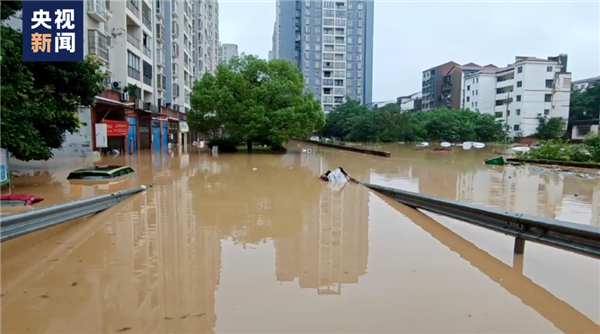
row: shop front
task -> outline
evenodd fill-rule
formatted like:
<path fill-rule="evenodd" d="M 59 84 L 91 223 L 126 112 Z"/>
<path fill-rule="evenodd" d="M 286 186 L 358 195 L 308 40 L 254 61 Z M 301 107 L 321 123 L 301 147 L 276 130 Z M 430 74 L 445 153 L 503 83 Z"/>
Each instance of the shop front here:
<path fill-rule="evenodd" d="M 106 137 L 107 137 L 105 150 L 111 150 L 115 149 L 123 154 L 131 149 L 126 146 L 127 141 L 126 139 L 128 134 L 130 125 L 127 121 L 114 120 L 110 120 L 104 119 L 99 123 L 105 125 L 106 131 Z"/>

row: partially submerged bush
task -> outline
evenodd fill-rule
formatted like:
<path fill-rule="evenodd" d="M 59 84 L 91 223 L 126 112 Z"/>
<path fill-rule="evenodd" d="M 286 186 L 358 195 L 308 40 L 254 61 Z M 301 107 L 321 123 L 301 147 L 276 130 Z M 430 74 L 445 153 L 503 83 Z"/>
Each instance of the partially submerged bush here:
<path fill-rule="evenodd" d="M 516 157 L 527 159 L 539 160 L 560 161 L 587 162 L 600 162 L 600 136 L 597 134 L 589 134 L 581 144 L 577 145 L 571 145 L 568 141 L 556 140 L 549 140 L 540 142 L 540 146 L 526 153 L 518 152 Z"/>

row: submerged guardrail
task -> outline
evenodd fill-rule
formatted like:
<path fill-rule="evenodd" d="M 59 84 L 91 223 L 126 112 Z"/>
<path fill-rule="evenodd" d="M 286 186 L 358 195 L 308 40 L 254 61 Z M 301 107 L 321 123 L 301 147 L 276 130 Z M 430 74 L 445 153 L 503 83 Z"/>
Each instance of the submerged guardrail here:
<path fill-rule="evenodd" d="M 384 157 L 391 157 L 391 153 L 389 152 L 362 148 L 346 146 L 325 143 L 318 141 L 307 140 L 299 139 L 295 139 L 295 140 L 309 143 L 324 147 L 332 148 L 349 151 L 353 152 L 366 154 Z"/>
<path fill-rule="evenodd" d="M 8 214 L 0 217 L 0 242 L 6 241 L 37 231 L 44 229 L 78 218 L 84 217 L 107 209 L 123 201 L 133 195 L 146 190 L 153 185 L 143 185 L 139 187 L 90 198 L 68 202 L 33 210 L 28 212 Z"/>
<path fill-rule="evenodd" d="M 504 210 L 466 203 L 395 189 L 366 183 L 362 183 L 367 187 L 386 195 L 405 205 L 439 214 L 460 220 L 491 230 L 515 237 L 514 252 L 518 254 L 523 254 L 526 240 L 577 253 L 596 258 L 600 258 L 600 227 L 578 224 L 525 214 L 510 212 Z"/>

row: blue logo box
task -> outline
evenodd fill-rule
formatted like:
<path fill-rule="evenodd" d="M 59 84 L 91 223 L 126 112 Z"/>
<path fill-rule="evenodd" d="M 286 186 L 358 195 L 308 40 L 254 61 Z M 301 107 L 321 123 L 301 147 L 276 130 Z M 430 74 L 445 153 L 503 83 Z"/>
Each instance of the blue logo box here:
<path fill-rule="evenodd" d="M 84 55 L 84 1 L 28 1 L 23 1 L 22 23 L 23 39 L 22 61 L 83 61 Z"/>

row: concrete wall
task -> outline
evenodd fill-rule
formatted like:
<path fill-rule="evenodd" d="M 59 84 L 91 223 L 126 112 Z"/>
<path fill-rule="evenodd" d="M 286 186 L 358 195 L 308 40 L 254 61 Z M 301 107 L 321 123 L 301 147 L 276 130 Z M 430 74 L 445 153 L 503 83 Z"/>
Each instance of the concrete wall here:
<path fill-rule="evenodd" d="M 571 139 L 579 141 L 584 139 L 585 137 L 585 135 L 581 135 L 579 134 L 578 125 L 574 125 L 572 128 L 571 135 Z M 597 125 L 591 125 L 590 131 L 589 132 L 597 134 L 600 132 L 600 125 L 596 124 Z"/>
<path fill-rule="evenodd" d="M 81 107 L 78 111 L 78 116 L 81 121 L 87 124 L 80 126 L 79 133 L 71 134 L 67 132 L 65 135 L 65 141 L 60 149 L 55 149 L 52 151 L 54 155 L 53 158 L 47 161 L 32 161 L 26 162 L 12 158 L 9 158 L 10 171 L 33 170 L 43 170 L 64 167 L 72 165 L 76 166 L 90 165 L 93 163 L 92 152 L 92 129 L 91 112 L 89 107 Z"/>

